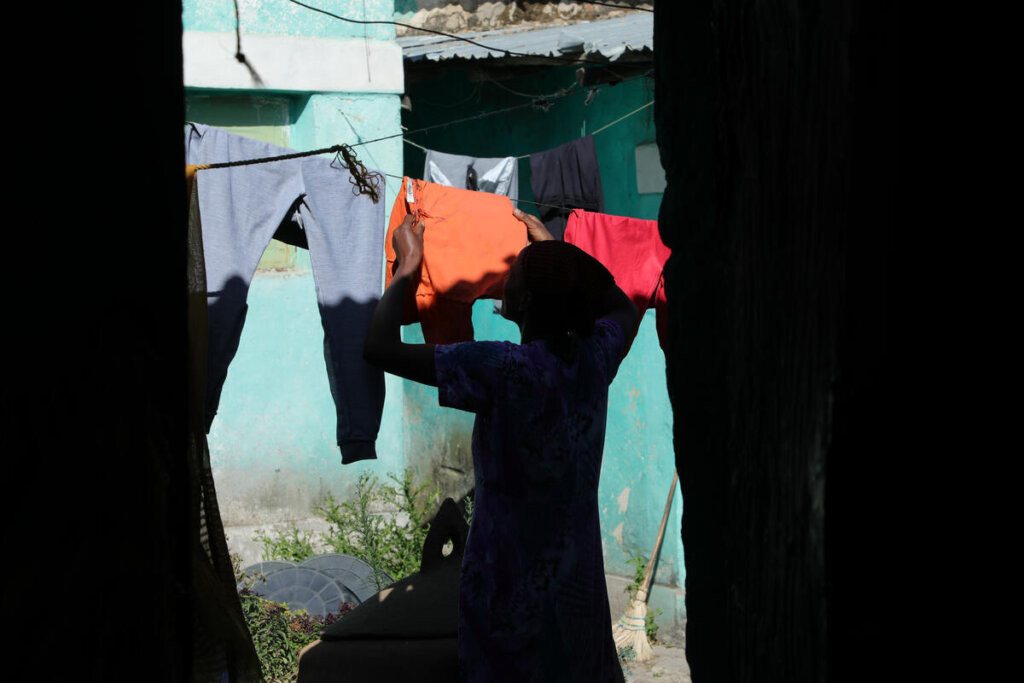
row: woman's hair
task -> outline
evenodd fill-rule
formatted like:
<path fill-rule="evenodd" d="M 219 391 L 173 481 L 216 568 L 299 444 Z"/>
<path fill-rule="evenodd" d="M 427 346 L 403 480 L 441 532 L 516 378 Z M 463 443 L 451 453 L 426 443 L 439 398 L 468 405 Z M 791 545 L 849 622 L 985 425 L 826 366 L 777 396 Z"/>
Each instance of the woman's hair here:
<path fill-rule="evenodd" d="M 614 278 L 604 265 L 575 245 L 555 240 L 547 240 L 533 243 L 524 248 L 518 257 L 524 278 L 524 289 L 531 293 L 531 311 L 543 328 L 554 333 L 549 341 L 551 350 L 564 360 L 571 361 L 575 356 L 579 339 L 590 335 L 595 321 L 602 312 L 601 308 L 608 290 L 614 283 Z"/>

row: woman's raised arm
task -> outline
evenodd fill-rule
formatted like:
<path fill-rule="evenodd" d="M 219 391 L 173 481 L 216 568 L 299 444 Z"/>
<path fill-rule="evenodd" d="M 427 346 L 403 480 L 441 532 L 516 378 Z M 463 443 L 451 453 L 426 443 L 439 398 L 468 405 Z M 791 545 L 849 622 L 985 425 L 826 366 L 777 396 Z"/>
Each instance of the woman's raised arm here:
<path fill-rule="evenodd" d="M 363 355 L 367 362 L 387 372 L 428 385 L 437 386 L 433 344 L 411 344 L 401 341 L 401 320 L 403 304 L 409 288 L 414 287 L 422 260 L 424 222 L 416 224 L 414 216 L 409 215 L 393 234 L 393 243 L 397 256 L 398 268 L 374 311 L 364 344 Z"/>

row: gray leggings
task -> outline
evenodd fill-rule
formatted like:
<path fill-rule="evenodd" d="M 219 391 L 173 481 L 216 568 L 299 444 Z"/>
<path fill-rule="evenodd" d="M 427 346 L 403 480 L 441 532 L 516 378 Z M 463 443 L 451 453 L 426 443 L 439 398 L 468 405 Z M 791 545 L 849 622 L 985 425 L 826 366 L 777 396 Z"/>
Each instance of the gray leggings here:
<path fill-rule="evenodd" d="M 293 160 L 198 171 L 197 176 L 207 288 L 209 334 L 206 412 L 206 429 L 210 430 L 230 363 L 236 352 L 246 313 L 248 289 L 262 253 L 279 226 L 290 221 L 302 227 L 308 245 L 324 334 L 324 349 L 331 391 L 337 410 L 337 439 L 344 464 L 376 457 L 375 447 L 384 401 L 384 373 L 366 364 L 362 357 L 363 342 L 372 312 L 381 294 L 384 229 L 384 201 L 374 204 L 368 196 L 354 194 L 348 169 L 328 157 L 307 157 Z M 205 164 L 287 154 L 293 151 L 199 124 L 187 124 L 185 131 L 186 164 Z"/>

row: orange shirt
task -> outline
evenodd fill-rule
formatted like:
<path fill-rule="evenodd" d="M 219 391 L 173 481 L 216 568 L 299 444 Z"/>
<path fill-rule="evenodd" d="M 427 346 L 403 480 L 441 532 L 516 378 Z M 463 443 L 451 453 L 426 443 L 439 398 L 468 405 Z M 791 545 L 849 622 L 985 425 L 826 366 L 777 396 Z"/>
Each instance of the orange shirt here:
<path fill-rule="evenodd" d="M 392 243 L 393 232 L 411 212 L 425 223 L 423 238 L 423 259 L 419 284 L 403 308 L 403 325 L 420 321 L 426 343 L 444 344 L 473 340 L 472 303 L 478 299 L 501 299 L 508 272 L 517 255 L 528 243 L 526 226 L 512 215 L 512 202 L 505 196 L 450 187 L 405 177 L 391 213 L 385 245 L 387 263 L 386 284 L 390 283 L 396 267 L 396 255 Z"/>

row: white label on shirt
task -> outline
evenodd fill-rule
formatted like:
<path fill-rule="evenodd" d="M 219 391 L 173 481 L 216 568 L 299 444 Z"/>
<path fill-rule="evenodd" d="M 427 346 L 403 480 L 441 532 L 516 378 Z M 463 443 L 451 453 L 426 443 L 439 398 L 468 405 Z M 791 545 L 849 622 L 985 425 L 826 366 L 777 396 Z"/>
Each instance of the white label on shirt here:
<path fill-rule="evenodd" d="M 414 191 L 413 187 L 413 183 L 411 179 L 407 180 L 407 196 L 406 201 L 411 204 L 411 203 L 415 203 Z"/>

